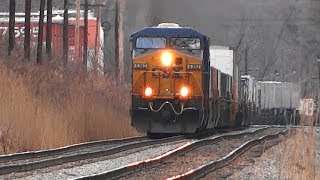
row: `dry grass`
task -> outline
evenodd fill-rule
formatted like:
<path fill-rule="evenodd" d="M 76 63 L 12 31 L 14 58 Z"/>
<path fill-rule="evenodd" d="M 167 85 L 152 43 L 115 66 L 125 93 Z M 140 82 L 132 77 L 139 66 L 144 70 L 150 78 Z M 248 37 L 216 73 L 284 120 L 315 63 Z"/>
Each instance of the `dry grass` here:
<path fill-rule="evenodd" d="M 128 90 L 122 85 L 117 83 L 111 78 L 89 75 L 75 65 L 66 69 L 62 68 L 54 63 L 38 66 L 31 62 L 21 62 L 21 56 L 17 55 L 9 59 L 4 55 L 0 55 L 0 82 L 1 86 L 0 91 L 0 153 L 10 153 L 43 149 L 58 147 L 81 142 L 111 138 L 120 138 L 139 135 L 130 125 L 129 116 L 129 110 L 130 102 Z"/>
<path fill-rule="evenodd" d="M 297 132 L 290 135 L 293 137 L 289 139 L 284 143 L 282 145 L 285 153 L 283 155 L 282 161 L 282 165 L 280 171 L 280 179 L 291 179 L 308 180 L 319 179 L 316 172 L 320 170 L 319 163 L 316 157 L 317 145 L 317 130 L 312 124 L 314 117 L 310 117 L 302 116 L 301 121 L 301 127 L 295 131 Z"/>

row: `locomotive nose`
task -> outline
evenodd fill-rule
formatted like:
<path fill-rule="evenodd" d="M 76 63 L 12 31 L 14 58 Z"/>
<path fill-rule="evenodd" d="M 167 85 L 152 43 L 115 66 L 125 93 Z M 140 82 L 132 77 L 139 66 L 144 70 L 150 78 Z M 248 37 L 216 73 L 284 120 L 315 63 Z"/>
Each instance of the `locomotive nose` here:
<path fill-rule="evenodd" d="M 170 120 L 172 115 L 169 109 L 165 108 L 161 110 L 161 119 L 164 120 L 168 120 L 166 121 Z"/>

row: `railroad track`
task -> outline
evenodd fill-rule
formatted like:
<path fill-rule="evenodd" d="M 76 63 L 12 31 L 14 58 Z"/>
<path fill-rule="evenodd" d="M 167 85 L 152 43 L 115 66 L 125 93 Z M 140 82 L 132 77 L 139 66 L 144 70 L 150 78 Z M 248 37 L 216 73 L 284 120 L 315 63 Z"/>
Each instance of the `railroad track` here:
<path fill-rule="evenodd" d="M 94 175 L 81 177 L 75 179 L 97 179 L 120 178 L 124 179 L 131 178 L 131 179 L 158 178 L 170 177 L 173 179 L 177 179 L 181 178 L 192 179 L 200 177 L 207 173 L 228 163 L 251 147 L 268 139 L 277 138 L 280 134 L 284 134 L 287 130 L 276 128 L 265 127 L 249 132 L 242 132 L 226 134 L 196 141 L 188 143 L 162 155 L 154 158 L 134 163 L 114 170 Z M 207 154 L 208 159 L 204 160 L 202 155 L 195 157 L 194 154 Z M 204 152 L 203 147 L 211 149 L 210 151 Z M 222 145 L 227 142 L 229 149 Z M 227 148 L 231 152 L 222 152 Z M 195 162 L 191 169 L 188 167 Z M 268 130 L 269 134 L 263 136 Z M 177 168 L 180 170 L 175 171 Z M 255 135 L 255 138 L 251 137 Z M 220 153 L 216 152 L 220 151 Z"/>
<path fill-rule="evenodd" d="M 22 178 L 31 179 L 70 179 L 74 178 L 79 179 L 91 179 L 93 178 L 104 179 L 112 177 L 122 177 L 129 172 L 135 171 L 141 169 L 141 165 L 144 167 L 148 167 L 154 164 L 157 160 L 162 161 L 171 156 L 178 151 L 184 152 L 184 149 L 189 149 L 191 145 L 196 144 L 201 145 L 197 142 L 205 142 L 211 139 L 216 139 L 216 141 L 223 140 L 225 135 L 234 136 L 238 136 L 247 132 L 245 131 L 250 131 L 259 132 L 268 127 L 260 128 L 256 127 L 234 132 L 227 131 L 227 134 L 222 135 L 212 134 L 205 137 L 197 137 L 197 139 L 192 139 L 190 136 L 187 140 L 184 136 L 177 136 L 169 138 L 154 140 L 150 140 L 145 137 L 133 138 L 124 140 L 110 141 L 102 148 L 101 143 L 106 141 L 98 142 L 101 144 L 95 146 L 91 146 L 86 144 L 76 145 L 77 148 L 68 147 L 47 151 L 41 152 L 37 155 L 30 155 L 33 154 L 38 154 L 35 152 L 18 154 L 0 157 L 0 164 L 4 165 L 0 167 L 0 172 L 3 178 L 8 179 Z M 18 158 L 21 154 L 25 154 L 23 158 Z M 130 170 L 128 171 L 128 166 Z M 93 176 L 92 174 L 97 174 Z"/>
<path fill-rule="evenodd" d="M 152 176 L 159 173 L 159 169 L 158 166 L 162 164 L 169 168 L 164 169 L 163 172 L 166 173 L 171 169 L 168 165 L 172 159 L 178 156 L 194 150 L 198 148 L 203 146 L 215 144 L 219 142 L 226 142 L 223 140 L 229 140 L 233 138 L 241 137 L 245 137 L 251 134 L 255 134 L 258 136 L 260 135 L 270 128 L 268 127 L 264 127 L 251 131 L 253 132 L 234 132 L 218 136 L 214 136 L 210 138 L 195 141 L 187 143 L 173 150 L 169 151 L 162 155 L 157 157 L 129 164 L 129 165 L 113 170 L 98 174 L 89 176 L 85 176 L 75 179 L 98 179 L 119 178 L 124 177 L 124 179 L 129 178 L 163 178 L 166 176 Z M 146 176 L 139 176 L 145 172 L 140 170 L 147 169 L 153 168 L 151 167 L 155 167 L 153 171 Z M 181 167 L 181 165 L 175 163 L 174 167 Z M 197 159 L 190 157 L 191 161 Z M 221 147 L 217 147 L 221 149 Z M 276 129 L 278 128 L 273 128 Z"/>
<path fill-rule="evenodd" d="M 155 145 L 182 140 L 185 138 L 182 136 L 176 136 L 174 137 L 165 138 L 163 139 L 151 140 L 146 137 L 139 137 L 123 139 L 113 140 L 99 141 L 93 142 L 74 145 L 56 149 L 22 153 L 3 156 L 0 156 L 0 175 L 8 174 L 10 173 L 25 172 L 56 165 L 88 159 L 96 158 L 104 156 L 109 156 L 120 152 L 127 151 L 131 149 L 147 146 Z"/>
<path fill-rule="evenodd" d="M 20 169 L 12 173 L 1 176 L 6 179 L 16 179 L 20 178 L 25 179 L 70 179 L 88 176 L 89 175 L 102 173 L 106 171 L 112 171 L 120 167 L 126 166 L 135 162 L 156 157 L 161 155 L 167 152 L 187 145 L 205 138 L 217 136 L 216 132 L 211 132 L 215 134 L 209 134 L 201 136 L 191 137 L 186 138 L 183 136 L 179 136 L 157 140 L 141 140 L 144 141 L 153 141 L 150 143 L 130 143 L 120 146 L 126 146 L 129 144 L 135 144 L 136 148 L 127 148 L 127 150 L 116 149 L 119 147 L 111 148 L 113 153 L 108 152 L 99 153 L 97 156 L 96 152 L 89 153 L 89 155 L 84 156 L 88 158 L 79 158 L 76 151 L 71 157 L 62 157 L 66 163 L 61 162 L 58 165 L 48 166 L 51 162 L 46 162 L 45 158 L 43 166 L 36 167 L 38 162 L 33 162 L 22 165 L 23 170 Z M 229 132 L 232 130 L 223 130 L 217 132 L 230 134 L 234 133 L 236 134 L 240 131 L 251 131 L 259 128 L 241 129 L 243 130 L 237 129 L 238 132 Z M 54 158 L 55 163 L 60 161 Z M 32 166 L 31 168 L 27 166 Z"/>
<path fill-rule="evenodd" d="M 239 146 L 228 153 L 227 153 L 215 160 L 209 162 L 203 165 L 196 168 L 192 169 L 187 172 L 180 174 L 167 178 L 168 180 L 187 179 L 198 179 L 202 178 L 211 173 L 228 165 L 243 154 L 244 153 L 255 146 L 259 145 L 267 141 L 273 140 L 278 138 L 281 135 L 285 135 L 288 131 L 287 129 L 278 132 L 256 138 L 254 138 L 243 143 Z"/>

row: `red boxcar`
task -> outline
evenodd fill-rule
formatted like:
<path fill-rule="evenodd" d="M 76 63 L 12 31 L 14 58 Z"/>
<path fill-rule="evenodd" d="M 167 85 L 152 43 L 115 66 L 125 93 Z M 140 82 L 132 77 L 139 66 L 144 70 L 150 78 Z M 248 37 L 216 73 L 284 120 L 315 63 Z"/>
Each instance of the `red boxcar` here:
<path fill-rule="evenodd" d="M 53 18 L 52 31 L 52 48 L 54 57 L 62 57 L 63 51 L 63 19 L 60 15 Z M 69 37 L 69 60 L 74 59 L 75 55 L 75 44 L 74 46 L 75 38 L 75 22 L 76 22 L 75 18 L 70 18 L 69 21 L 68 33 Z M 96 18 L 90 18 L 88 21 L 88 49 L 94 49 L 95 44 L 96 32 Z M 15 30 L 15 38 L 17 43 L 24 41 L 25 28 L 24 17 L 16 17 Z M 7 37 L 9 33 L 8 29 L 9 25 L 9 19 L 6 14 L 0 17 L 0 38 L 3 39 Z M 38 30 L 39 30 L 38 25 L 38 21 L 39 21 L 38 17 L 33 17 L 31 20 L 31 30 L 30 28 L 31 36 L 31 40 L 33 44 L 37 44 Z M 84 34 L 84 22 L 82 17 L 80 20 L 80 32 L 79 37 L 80 35 L 79 43 L 80 43 L 79 47 L 80 55 L 79 59 L 82 59 L 83 42 Z M 43 39 L 46 43 L 46 21 L 44 24 L 44 37 Z M 4 13 L 0 14 L 0 15 L 4 14 Z"/>

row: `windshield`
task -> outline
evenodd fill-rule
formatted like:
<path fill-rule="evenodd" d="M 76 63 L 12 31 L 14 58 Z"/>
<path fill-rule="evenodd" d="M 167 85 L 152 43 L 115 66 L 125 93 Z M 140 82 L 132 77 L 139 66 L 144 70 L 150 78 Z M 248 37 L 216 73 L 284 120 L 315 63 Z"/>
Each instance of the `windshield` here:
<path fill-rule="evenodd" d="M 201 49 L 201 45 L 200 40 L 199 38 L 171 38 L 169 43 L 172 48 L 181 49 Z"/>
<path fill-rule="evenodd" d="M 165 48 L 166 46 L 166 38 L 156 38 L 144 37 L 140 37 L 136 39 L 136 48 L 139 49 L 154 49 Z"/>

